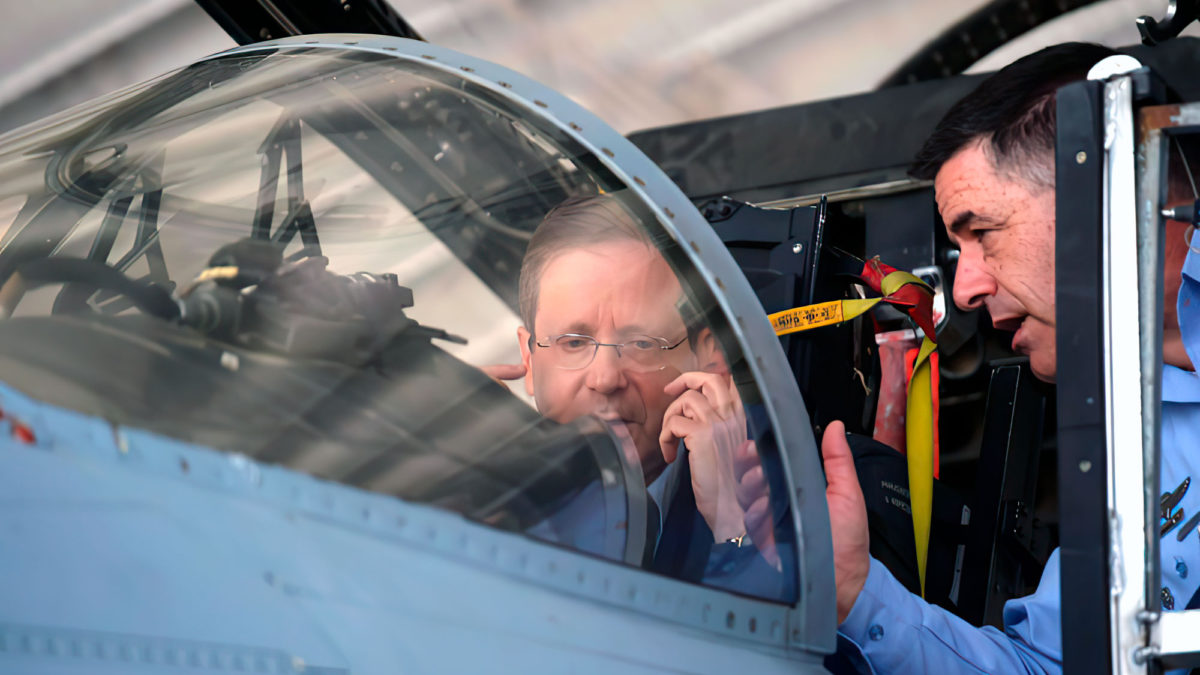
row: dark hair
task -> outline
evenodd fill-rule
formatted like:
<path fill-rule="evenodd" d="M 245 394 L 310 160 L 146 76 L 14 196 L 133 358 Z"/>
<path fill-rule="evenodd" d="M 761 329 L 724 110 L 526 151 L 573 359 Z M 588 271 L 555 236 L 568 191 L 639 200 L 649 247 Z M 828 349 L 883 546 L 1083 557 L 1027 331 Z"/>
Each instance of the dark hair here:
<path fill-rule="evenodd" d="M 1054 159 L 1056 108 L 1056 90 L 1065 84 L 1086 78 L 1088 71 L 1099 61 L 1118 52 L 1101 45 L 1072 42 L 1048 47 L 1021 58 L 988 77 L 974 90 L 951 107 L 919 151 L 909 171 L 914 178 L 932 180 L 944 164 L 963 148 L 978 140 L 988 141 L 985 148 L 995 169 L 1014 179 L 1021 179 L 1043 187 L 1054 186 Z"/>

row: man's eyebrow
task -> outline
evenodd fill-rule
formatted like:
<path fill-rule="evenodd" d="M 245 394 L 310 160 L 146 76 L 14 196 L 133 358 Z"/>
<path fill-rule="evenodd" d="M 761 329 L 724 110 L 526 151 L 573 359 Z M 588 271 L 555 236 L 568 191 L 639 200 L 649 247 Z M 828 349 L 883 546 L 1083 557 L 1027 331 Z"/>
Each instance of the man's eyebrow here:
<path fill-rule="evenodd" d="M 957 216 L 949 223 L 948 227 L 950 234 L 956 237 L 973 221 L 994 222 L 993 219 L 986 216 L 982 216 L 970 210 L 965 210 Z"/>

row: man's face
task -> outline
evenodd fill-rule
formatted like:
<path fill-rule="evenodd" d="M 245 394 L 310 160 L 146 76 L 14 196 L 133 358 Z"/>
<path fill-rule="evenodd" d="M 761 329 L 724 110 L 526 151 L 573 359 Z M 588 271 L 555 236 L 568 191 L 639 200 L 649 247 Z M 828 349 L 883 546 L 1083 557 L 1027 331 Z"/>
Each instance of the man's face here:
<path fill-rule="evenodd" d="M 960 249 L 953 291 L 955 303 L 964 310 L 986 306 L 996 328 L 1013 332 L 1012 349 L 1029 357 L 1033 373 L 1042 380 L 1053 382 L 1056 374 L 1055 260 L 1055 191 L 997 173 L 985 151 L 982 141 L 966 146 L 942 166 L 935 179 L 936 200 L 951 239 Z"/>
<path fill-rule="evenodd" d="M 681 295 L 680 283 L 659 253 L 638 242 L 620 241 L 564 251 L 547 262 L 541 277 L 533 338 L 545 344 L 548 337 L 571 333 L 589 335 L 604 343 L 623 343 L 636 334 L 665 338 L 673 345 L 687 334 L 676 304 Z M 619 357 L 615 348 L 601 346 L 589 366 L 572 371 L 557 367 L 550 349 L 529 345 L 529 332 L 521 328 L 518 334 L 527 371 L 526 387 L 543 416 L 565 423 L 587 413 L 625 424 L 635 443 L 645 471 L 652 476 L 665 464 L 657 442 L 666 409 L 673 399 L 662 389 L 682 372 L 696 369 L 696 359 L 687 341 L 665 353 L 665 369 L 646 373 L 633 368 L 628 356 Z"/>

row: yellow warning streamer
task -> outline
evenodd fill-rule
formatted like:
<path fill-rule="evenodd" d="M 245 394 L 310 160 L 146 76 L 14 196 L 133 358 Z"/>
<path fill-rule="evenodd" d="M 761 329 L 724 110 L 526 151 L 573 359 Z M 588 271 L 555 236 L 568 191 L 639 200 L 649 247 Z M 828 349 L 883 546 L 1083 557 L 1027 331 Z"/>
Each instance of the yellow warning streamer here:
<path fill-rule="evenodd" d="M 833 301 L 795 308 L 772 314 L 768 316 L 777 335 L 779 336 L 843 322 L 854 318 L 864 313 L 880 302 L 882 298 L 858 299 Z"/>
<path fill-rule="evenodd" d="M 906 412 L 906 449 L 911 507 L 921 592 L 924 598 L 928 550 L 932 511 L 934 432 L 933 400 L 930 356 L 937 345 L 926 335 L 917 356 L 909 383 Z"/>
<path fill-rule="evenodd" d="M 934 445 L 935 438 L 930 354 L 936 349 L 936 343 L 926 334 L 914 363 L 908 389 L 906 409 L 906 454 L 914 535 L 921 591 L 924 597 L 932 508 Z M 885 276 L 881 284 L 882 298 L 840 300 L 799 307 L 768 315 L 777 336 L 838 324 L 860 316 L 907 284 L 916 284 L 932 294 L 932 289 L 917 277 L 907 272 L 895 271 Z"/>

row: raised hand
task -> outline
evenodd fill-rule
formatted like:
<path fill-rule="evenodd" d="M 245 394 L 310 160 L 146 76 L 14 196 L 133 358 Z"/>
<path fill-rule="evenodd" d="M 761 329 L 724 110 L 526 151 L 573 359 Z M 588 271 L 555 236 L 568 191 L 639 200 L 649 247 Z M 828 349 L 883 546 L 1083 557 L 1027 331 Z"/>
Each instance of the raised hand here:
<path fill-rule="evenodd" d="M 775 525 L 768 487 L 754 441 L 748 441 L 735 452 L 734 461 L 735 474 L 738 480 L 737 493 L 739 504 L 744 512 L 744 522 L 746 531 L 754 545 L 767 562 L 778 569 L 780 562 L 775 540 Z"/>
<path fill-rule="evenodd" d="M 736 452 L 747 443 L 747 428 L 744 410 L 735 386 L 728 375 L 696 371 L 682 374 L 664 388 L 666 393 L 677 397 L 666 410 L 659 442 L 666 462 L 676 461 L 680 441 L 685 443 L 689 451 L 692 485 L 697 507 L 713 532 L 715 541 L 719 542 L 745 535 L 744 515 L 738 500 L 734 464 Z"/>
<path fill-rule="evenodd" d="M 862 491 L 857 476 L 852 454 L 846 439 L 844 424 L 836 420 L 827 426 L 822 441 L 822 451 L 827 482 L 826 494 L 832 531 L 838 622 L 842 623 L 850 612 L 865 583 L 869 569 L 869 539 L 867 515 Z"/>

